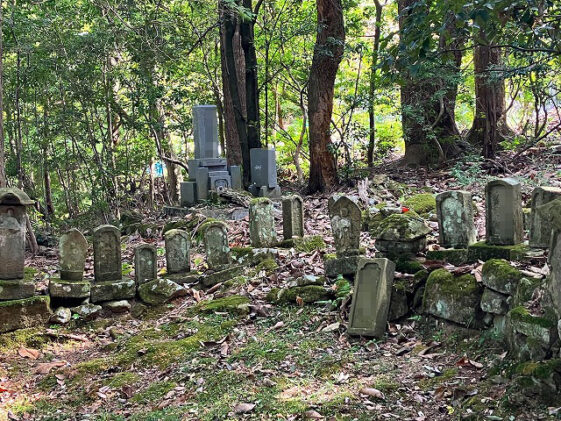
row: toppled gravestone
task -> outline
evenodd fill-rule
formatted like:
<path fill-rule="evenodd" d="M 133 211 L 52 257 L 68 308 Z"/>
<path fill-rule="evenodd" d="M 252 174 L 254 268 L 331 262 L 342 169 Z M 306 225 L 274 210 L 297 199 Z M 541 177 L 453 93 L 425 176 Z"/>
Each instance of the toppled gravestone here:
<path fill-rule="evenodd" d="M 167 279 L 157 279 L 145 283 L 139 286 L 138 293 L 142 301 L 151 305 L 160 305 L 178 297 L 187 295 L 187 289 Z"/>

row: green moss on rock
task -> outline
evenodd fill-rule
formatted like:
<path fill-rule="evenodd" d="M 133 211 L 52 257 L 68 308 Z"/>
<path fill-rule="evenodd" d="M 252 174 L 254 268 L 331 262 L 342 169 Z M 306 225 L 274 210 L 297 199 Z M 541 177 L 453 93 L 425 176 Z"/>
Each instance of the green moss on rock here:
<path fill-rule="evenodd" d="M 414 274 L 424 269 L 423 265 L 418 261 L 415 260 L 399 259 L 396 262 L 396 271 L 399 272 L 410 274 Z"/>
<path fill-rule="evenodd" d="M 519 261 L 524 259 L 527 252 L 528 248 L 522 244 L 507 246 L 491 245 L 484 242 L 479 242 L 468 246 L 468 262 L 477 262 L 478 260 L 485 261 L 492 259 L 504 259 L 512 261 Z"/>
<path fill-rule="evenodd" d="M 518 284 L 523 275 L 519 270 L 511 266 L 510 263 L 502 259 L 491 259 L 484 264 L 482 270 L 482 283 L 489 288 L 504 294 L 514 294 Z"/>
<path fill-rule="evenodd" d="M 194 311 L 199 312 L 206 313 L 223 312 L 238 315 L 245 315 L 249 313 L 249 305 L 250 301 L 248 297 L 235 295 L 225 297 L 199 303 L 194 309 Z"/>
<path fill-rule="evenodd" d="M 413 210 L 419 214 L 427 214 L 436 210 L 436 200 L 434 195 L 430 193 L 424 193 L 420 194 L 417 194 L 405 200 L 403 204 L 407 207 Z"/>
<path fill-rule="evenodd" d="M 457 266 L 464 264 L 468 261 L 468 249 L 440 249 L 438 250 L 429 250 L 426 256 L 428 260 L 432 260 L 443 261 L 451 264 Z"/>
<path fill-rule="evenodd" d="M 328 300 L 333 296 L 332 292 L 321 286 L 315 285 L 307 285 L 309 286 L 296 287 L 281 289 L 272 289 L 267 296 L 267 301 L 279 304 L 296 304 L 298 296 L 305 303 L 311 303 Z"/>

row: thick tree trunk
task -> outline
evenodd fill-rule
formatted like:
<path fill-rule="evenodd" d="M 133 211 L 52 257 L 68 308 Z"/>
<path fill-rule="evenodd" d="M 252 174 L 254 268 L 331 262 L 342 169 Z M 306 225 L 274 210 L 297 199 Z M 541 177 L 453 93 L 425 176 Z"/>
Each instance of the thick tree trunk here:
<path fill-rule="evenodd" d="M 317 35 L 309 78 L 308 111 L 309 122 L 310 174 L 308 189 L 310 193 L 324 190 L 337 183 L 337 171 L 336 162 L 331 150 L 332 146 L 330 135 L 330 127 L 333 107 L 334 85 L 338 68 L 344 52 L 345 33 L 342 4 L 340 0 L 317 0 Z"/>
<path fill-rule="evenodd" d="M 373 158 L 376 139 L 375 112 L 376 77 L 380 45 L 381 31 L 382 6 L 379 0 L 375 0 L 375 30 L 374 35 L 372 59 L 370 72 L 369 91 L 369 141 L 367 149 L 367 164 L 370 168 L 373 164 Z"/>
<path fill-rule="evenodd" d="M 220 31 L 221 62 L 223 93 L 223 100 L 224 132 L 226 152 L 226 156 L 230 165 L 242 165 L 242 157 L 241 144 L 236 122 L 236 112 L 234 106 L 234 102 L 230 88 L 230 83 L 237 83 L 237 93 L 243 98 L 240 98 L 241 113 L 244 120 L 246 119 L 245 102 L 245 61 L 241 44 L 241 38 L 239 32 L 239 25 L 234 22 L 233 34 L 233 38 L 230 43 L 226 43 L 226 24 L 232 24 L 226 20 L 231 18 L 226 16 L 225 13 L 231 13 L 225 9 L 221 1 L 219 9 L 221 22 Z M 236 72 L 235 76 L 230 74 L 228 70 L 227 59 L 227 55 L 233 55 Z M 234 51 L 226 51 L 227 46 L 231 46 Z M 230 81 L 231 76 L 235 79 Z"/>
<path fill-rule="evenodd" d="M 4 114 L 3 99 L 3 31 L 3 2 L 4 1 L 0 0 L 0 188 L 7 186 L 5 167 L 4 126 L 3 115 Z"/>
<path fill-rule="evenodd" d="M 401 69 L 403 80 L 401 91 L 402 125 L 405 144 L 405 154 L 404 161 L 407 166 L 428 165 L 443 161 L 448 157 L 457 153 L 457 147 L 455 142 L 459 134 L 455 121 L 454 107 L 457 90 L 457 83 L 450 82 L 451 78 L 445 76 L 460 72 L 461 54 L 442 54 L 442 62 L 439 68 L 427 68 L 423 72 L 432 73 L 431 77 L 417 76 L 422 73 L 411 74 L 407 66 Z M 404 43 L 408 42 L 405 34 L 409 32 L 410 21 L 409 16 L 418 13 L 426 13 L 426 5 L 417 6 L 416 0 L 398 0 L 400 41 Z M 448 36 L 454 40 L 450 45 L 444 45 L 444 38 L 441 38 L 439 48 L 444 49 L 454 49 L 459 40 L 454 39 L 454 32 L 449 32 Z M 446 25 L 452 31 L 454 27 L 450 20 Z M 442 78 L 438 78 L 438 72 L 443 74 Z M 453 19 L 452 15 L 447 19 Z"/>
<path fill-rule="evenodd" d="M 500 67 L 502 63 L 502 52 L 500 48 L 493 48 L 488 45 L 484 32 L 480 31 L 478 43 L 475 48 L 474 53 L 476 109 L 473 124 L 468 136 L 469 142 L 482 148 L 482 153 L 485 158 L 492 158 L 496 154 L 500 142 L 504 140 L 512 133 L 506 122 L 505 99 L 505 89 L 504 80 L 500 76 Z"/>

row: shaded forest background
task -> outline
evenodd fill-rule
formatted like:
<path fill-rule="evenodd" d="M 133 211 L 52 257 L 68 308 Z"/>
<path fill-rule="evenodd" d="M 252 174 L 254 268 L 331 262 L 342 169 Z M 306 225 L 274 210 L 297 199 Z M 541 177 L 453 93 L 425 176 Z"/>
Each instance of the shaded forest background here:
<path fill-rule="evenodd" d="M 550 147 L 560 141 L 561 2 L 534 0 L 443 1 L 413 0 L 360 1 L 346 0 L 63 0 L 27 1 L 3 0 L 2 5 L 1 81 L 0 184 L 22 187 L 38 204 L 40 219 L 51 222 L 102 214 L 108 220 L 127 207 L 151 209 L 178 202 L 178 182 L 187 177 L 186 160 L 193 155 L 191 109 L 196 104 L 217 104 L 221 147 L 231 164 L 248 165 L 250 147 L 275 147 L 281 179 L 297 183 L 311 192 L 325 190 L 342 181 L 363 177 L 387 158 L 400 158 L 401 165 L 434 167 L 457 158 L 474 163 L 493 158 L 501 151 L 512 151 L 513 157 L 533 147 Z"/>

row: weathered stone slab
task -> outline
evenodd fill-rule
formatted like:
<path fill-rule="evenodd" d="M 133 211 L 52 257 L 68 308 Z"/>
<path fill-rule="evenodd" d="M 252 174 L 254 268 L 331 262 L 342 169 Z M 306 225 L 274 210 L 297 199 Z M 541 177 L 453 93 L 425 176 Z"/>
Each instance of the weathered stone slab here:
<path fill-rule="evenodd" d="M 359 206 L 351 199 L 344 195 L 333 196 L 329 203 L 329 214 L 331 221 L 331 225 L 336 251 L 339 257 L 359 254 L 360 244 L 360 236 L 362 224 L 362 215 Z"/>
<path fill-rule="evenodd" d="M 265 248 L 272 247 L 277 241 L 277 237 L 273 212 L 273 204 L 271 200 L 267 198 L 256 198 L 251 201 L 250 206 L 250 212 L 249 216 L 250 224 L 249 228 L 250 234 L 251 246 L 259 248 Z"/>
<path fill-rule="evenodd" d="M 561 199 L 561 189 L 552 187 L 538 187 L 534 189 L 532 196 L 532 210 L 530 216 L 530 226 L 529 243 L 530 247 L 543 248 L 549 247 L 552 233 L 552 227 L 550 222 L 544 219 L 544 217 L 538 212 L 538 208 L 556 199 Z"/>
<path fill-rule="evenodd" d="M 127 300 L 118 300 L 116 301 L 111 301 L 103 303 L 103 308 L 107 309 L 113 313 L 119 314 L 120 313 L 125 313 L 131 310 L 131 305 L 129 301 Z"/>
<path fill-rule="evenodd" d="M 451 264 L 457 266 L 464 264 L 468 261 L 468 249 L 440 249 L 438 250 L 428 250 L 426 256 L 428 260 L 434 260 L 443 261 Z"/>
<path fill-rule="evenodd" d="M 393 279 L 394 275 L 395 267 L 394 263 L 386 259 L 367 259 L 363 258 L 359 262 L 355 279 L 355 284 L 350 313 L 348 331 L 349 335 L 356 335 L 369 336 L 380 338 L 384 335 L 386 328 L 387 320 L 391 297 Z"/>
<path fill-rule="evenodd" d="M 201 282 L 205 287 L 209 288 L 219 283 L 228 281 L 229 280 L 244 273 L 244 266 L 239 265 L 237 266 L 232 266 L 227 269 L 221 270 L 205 276 L 201 278 Z"/>
<path fill-rule="evenodd" d="M 0 333 L 8 332 L 14 330 L 39 326 L 47 323 L 52 313 L 49 306 L 51 299 L 47 296 L 35 296 L 30 298 L 0 302 Z"/>
<path fill-rule="evenodd" d="M 94 303 L 109 301 L 128 299 L 134 298 L 136 294 L 136 284 L 134 280 L 124 279 L 117 281 L 108 281 L 95 283 L 91 285 L 91 301 Z"/>
<path fill-rule="evenodd" d="M 516 291 L 519 282 L 523 276 L 519 270 L 511 266 L 508 261 L 501 259 L 490 259 L 482 266 L 482 283 L 487 287 L 502 294 L 513 295 Z"/>
<path fill-rule="evenodd" d="M 301 196 L 297 195 L 286 196 L 282 201 L 283 221 L 283 235 L 285 240 L 291 239 L 294 237 L 304 237 L 304 215 L 303 200 Z"/>
<path fill-rule="evenodd" d="M 489 288 L 485 288 L 481 298 L 481 308 L 484 312 L 496 314 L 503 315 L 507 313 L 509 309 L 509 296 L 499 293 Z"/>
<path fill-rule="evenodd" d="M 61 236 L 59 242 L 59 251 L 60 279 L 70 281 L 82 281 L 88 249 L 88 243 L 86 239 L 80 231 L 76 229 L 71 229 Z"/>
<path fill-rule="evenodd" d="M 272 189 L 277 188 L 276 152 L 274 149 L 258 148 L 254 148 L 250 150 L 251 174 L 251 183 L 258 188 L 264 187 Z"/>
<path fill-rule="evenodd" d="M 135 248 L 135 280 L 138 285 L 157 278 L 157 250 L 155 246 L 147 244 L 143 244 Z"/>
<path fill-rule="evenodd" d="M 434 316 L 463 325 L 467 327 L 477 327 L 482 316 L 480 304 L 483 288 L 472 275 L 468 274 L 456 277 L 445 269 L 437 269 L 430 274 L 426 284 L 423 299 L 423 307 L 425 312 Z"/>
<path fill-rule="evenodd" d="M 339 275 L 346 276 L 355 276 L 358 268 L 358 263 L 362 256 L 356 255 L 354 256 L 339 257 L 331 256 L 326 256 L 324 259 L 324 265 L 326 276 L 331 278 L 335 278 Z"/>
<path fill-rule="evenodd" d="M 49 292 L 50 296 L 54 298 L 75 299 L 87 298 L 90 296 L 91 288 L 91 283 L 88 281 L 67 281 L 55 278 L 51 278 L 49 281 Z"/>
<path fill-rule="evenodd" d="M 176 229 L 165 232 L 166 263 L 167 267 L 167 273 L 171 274 L 176 273 L 184 273 L 190 271 L 190 239 L 189 234 L 185 231 Z"/>
<path fill-rule="evenodd" d="M 228 232 L 227 225 L 222 222 L 215 221 L 215 222 L 204 223 L 203 228 L 206 258 L 209 268 L 214 269 L 219 269 L 231 263 L 231 256 L 228 239 Z"/>
<path fill-rule="evenodd" d="M 138 293 L 143 302 L 152 305 L 159 305 L 178 297 L 187 295 L 187 289 L 167 279 L 158 279 L 156 280 L 150 281 L 139 286 Z"/>
<path fill-rule="evenodd" d="M 120 280 L 122 276 L 121 249 L 120 238 L 120 230 L 112 225 L 103 225 L 94 229 L 93 236 L 94 258 L 94 276 L 96 282 L 102 282 L 116 280 Z"/>
<path fill-rule="evenodd" d="M 0 300 L 17 300 L 26 298 L 34 296 L 35 291 L 35 282 L 32 280 L 0 280 Z"/>
<path fill-rule="evenodd" d="M 447 191 L 436 196 L 436 208 L 439 226 L 439 241 L 441 245 L 446 248 L 464 248 L 476 242 L 476 231 L 474 225 L 474 220 L 472 198 L 471 193 L 464 191 Z"/>
<path fill-rule="evenodd" d="M 63 307 L 58 307 L 50 318 L 50 322 L 52 323 L 64 325 L 70 322 L 72 315 L 72 314 L 69 308 Z"/>
<path fill-rule="evenodd" d="M 84 304 L 74 307 L 70 309 L 72 313 L 76 314 L 82 319 L 86 321 L 92 320 L 99 316 L 102 310 L 102 306 L 98 305 L 87 303 L 89 304 Z"/>
<path fill-rule="evenodd" d="M 521 194 L 521 185 L 517 180 L 510 178 L 490 181 L 486 187 L 486 243 L 493 245 L 515 245 L 523 242 L 523 216 Z"/>
<path fill-rule="evenodd" d="M 197 105 L 193 107 L 193 129 L 195 148 L 195 159 L 215 158 L 218 157 L 218 141 L 217 110 L 215 105 Z"/>
<path fill-rule="evenodd" d="M 376 240 L 376 249 L 391 258 L 415 255 L 426 248 L 426 235 L 432 231 L 425 223 L 423 219 L 409 212 L 401 214 L 393 214 L 383 219 L 379 224 L 373 233 Z"/>
<path fill-rule="evenodd" d="M 552 300 L 558 316 L 561 318 L 561 231 L 555 230 L 552 235 L 549 256 L 549 262 L 551 274 L 548 280 L 548 291 L 550 292 Z"/>
<path fill-rule="evenodd" d="M 189 207 L 195 205 L 197 202 L 197 185 L 195 181 L 188 181 L 180 183 L 180 203 L 182 207 Z"/>

